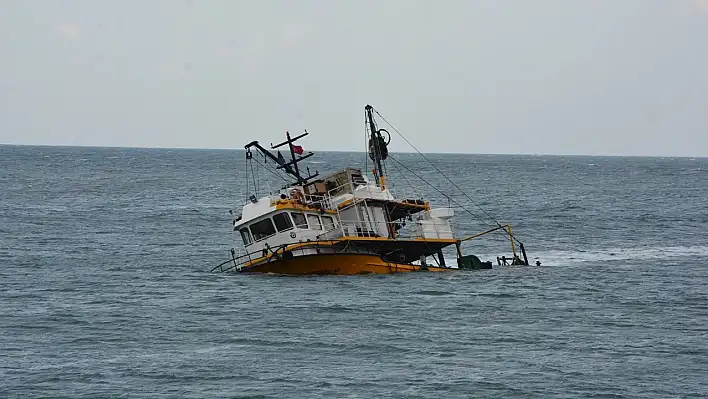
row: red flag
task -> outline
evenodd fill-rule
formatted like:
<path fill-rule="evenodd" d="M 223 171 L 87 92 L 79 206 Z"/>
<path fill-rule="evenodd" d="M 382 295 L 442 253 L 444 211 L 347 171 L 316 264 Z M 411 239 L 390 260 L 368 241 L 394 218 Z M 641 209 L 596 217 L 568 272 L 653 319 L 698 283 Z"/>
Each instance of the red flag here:
<path fill-rule="evenodd" d="M 299 155 L 302 155 L 304 151 L 302 146 L 294 145 L 292 145 L 293 152 Z"/>

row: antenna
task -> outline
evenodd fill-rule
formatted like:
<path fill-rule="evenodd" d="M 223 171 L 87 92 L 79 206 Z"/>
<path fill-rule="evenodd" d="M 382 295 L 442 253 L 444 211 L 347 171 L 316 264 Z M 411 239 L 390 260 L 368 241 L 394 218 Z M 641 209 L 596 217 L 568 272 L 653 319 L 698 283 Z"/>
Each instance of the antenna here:
<path fill-rule="evenodd" d="M 286 161 L 281 152 L 277 150 L 277 156 L 261 146 L 258 141 L 254 141 L 244 146 L 247 150 L 254 147 L 260 151 L 263 155 L 272 160 L 278 165 L 275 169 L 282 169 L 287 173 L 297 179 L 297 184 L 303 185 L 307 183 L 307 181 L 314 178 L 320 174 L 316 171 L 314 174 L 310 174 L 308 167 L 308 176 L 302 176 L 298 163 L 314 155 L 314 153 L 310 152 L 303 156 L 296 157 L 295 146 L 292 144 L 297 140 L 310 134 L 306 131 L 304 133 L 291 139 L 289 132 L 286 132 L 286 136 L 287 140 L 276 145 L 271 145 L 271 149 L 276 149 L 287 144 L 290 152 L 290 160 Z"/>

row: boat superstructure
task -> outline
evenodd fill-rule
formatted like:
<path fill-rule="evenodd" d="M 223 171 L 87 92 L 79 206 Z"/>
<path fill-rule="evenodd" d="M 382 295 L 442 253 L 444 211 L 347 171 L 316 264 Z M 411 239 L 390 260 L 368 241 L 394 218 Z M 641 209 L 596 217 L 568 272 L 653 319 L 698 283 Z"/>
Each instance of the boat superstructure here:
<path fill-rule="evenodd" d="M 482 264 L 474 255 L 463 256 L 460 245 L 463 240 L 476 237 L 456 238 L 451 223 L 455 213 L 454 208 L 434 206 L 428 200 L 415 195 L 395 195 L 388 183 L 385 163 L 387 158 L 390 136 L 386 130 L 377 128 L 371 105 L 365 108 L 367 128 L 368 155 L 373 164 L 372 179 L 360 169 L 349 167 L 324 176 L 301 166 L 302 161 L 312 156 L 311 152 L 306 154 L 295 142 L 309 134 L 306 132 L 293 138 L 286 132 L 286 140 L 267 149 L 256 140 L 245 146 L 247 162 L 257 154 L 273 165 L 276 171 L 285 172 L 294 182 L 263 196 L 250 195 L 240 212 L 233 212 L 233 228 L 243 245 L 244 251 L 239 256 L 232 248 L 232 258 L 214 269 L 254 273 L 301 274 L 349 274 L 386 273 L 420 271 L 446 271 L 455 268 L 491 268 L 491 263 Z M 446 265 L 443 248 L 455 246 L 459 265 Z M 514 240 L 510 227 L 501 225 L 481 234 L 502 229 L 509 233 L 514 253 Z M 527 264 L 524 250 L 524 261 L 514 255 L 515 260 Z M 255 176 L 252 185 L 257 186 Z"/>

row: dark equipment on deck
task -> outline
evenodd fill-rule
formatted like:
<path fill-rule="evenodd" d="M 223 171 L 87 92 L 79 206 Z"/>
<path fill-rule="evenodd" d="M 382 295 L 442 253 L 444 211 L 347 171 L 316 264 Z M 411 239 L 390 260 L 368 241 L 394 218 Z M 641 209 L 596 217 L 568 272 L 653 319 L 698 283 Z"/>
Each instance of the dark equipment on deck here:
<path fill-rule="evenodd" d="M 492 264 L 490 261 L 482 262 L 477 256 L 473 255 L 465 255 L 467 256 L 462 256 L 457 259 L 458 263 L 458 268 L 462 270 L 471 270 L 492 269 Z"/>

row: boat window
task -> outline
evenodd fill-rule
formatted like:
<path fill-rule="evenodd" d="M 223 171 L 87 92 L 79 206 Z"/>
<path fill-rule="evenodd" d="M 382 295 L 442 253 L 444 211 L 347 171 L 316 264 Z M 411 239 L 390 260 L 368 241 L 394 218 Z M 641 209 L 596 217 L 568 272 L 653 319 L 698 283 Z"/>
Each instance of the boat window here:
<path fill-rule="evenodd" d="M 291 213 L 292 218 L 295 224 L 298 228 L 308 228 L 307 220 L 306 219 L 303 213 Z"/>
<path fill-rule="evenodd" d="M 322 217 L 322 221 L 324 226 L 325 231 L 329 231 L 334 229 L 335 227 L 334 221 L 332 217 L 323 215 Z"/>
<path fill-rule="evenodd" d="M 322 230 L 322 225 L 321 225 L 319 217 L 316 215 L 311 214 L 307 214 L 307 218 L 311 229 L 314 230 Z"/>
<path fill-rule="evenodd" d="M 247 227 L 243 227 L 245 228 L 240 229 L 240 233 L 242 237 L 245 246 L 252 244 L 252 238 L 250 233 Z"/>
<path fill-rule="evenodd" d="M 257 241 L 263 239 L 272 235 L 276 233 L 276 231 L 272 221 L 269 217 L 265 219 L 251 225 L 250 229 L 253 235 L 254 240 Z"/>
<path fill-rule="evenodd" d="M 278 231 L 280 232 L 294 228 L 291 220 L 287 213 L 280 213 L 273 216 L 273 220 Z"/>

